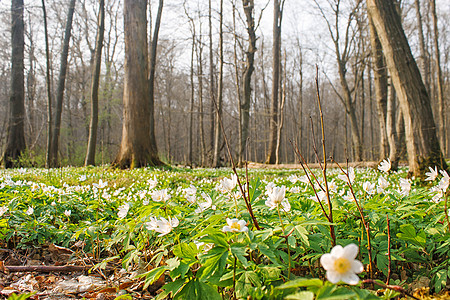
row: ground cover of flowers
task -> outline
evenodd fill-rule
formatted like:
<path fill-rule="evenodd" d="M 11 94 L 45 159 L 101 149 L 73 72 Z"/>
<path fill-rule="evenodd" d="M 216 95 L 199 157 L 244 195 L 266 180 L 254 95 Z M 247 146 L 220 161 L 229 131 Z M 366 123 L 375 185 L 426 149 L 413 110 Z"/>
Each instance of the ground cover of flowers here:
<path fill-rule="evenodd" d="M 320 169 L 306 175 L 302 170 L 248 170 L 239 170 L 239 178 L 229 169 L 183 169 L 179 168 L 119 170 L 106 167 L 82 168 L 0 170 L 0 286 L 2 298 L 12 293 L 39 292 L 42 298 L 51 289 L 76 298 L 103 297 L 107 299 L 171 298 L 186 299 L 389 299 L 409 294 L 419 298 L 426 293 L 443 295 L 448 288 L 450 273 L 450 237 L 446 201 L 449 178 L 446 172 L 431 168 L 426 181 L 408 179 L 406 170 L 391 172 L 389 162 L 385 161 L 376 169 L 329 169 L 326 182 Z M 94 266 L 88 272 L 67 277 L 58 275 L 49 282 L 49 275 L 39 279 L 35 272 L 23 276 L 8 274 L 7 265 L 54 265 L 58 264 Z M 328 197 L 333 207 L 331 224 Z M 95 285 L 92 278 L 100 280 Z M 58 256 L 49 258 L 47 253 Z"/>

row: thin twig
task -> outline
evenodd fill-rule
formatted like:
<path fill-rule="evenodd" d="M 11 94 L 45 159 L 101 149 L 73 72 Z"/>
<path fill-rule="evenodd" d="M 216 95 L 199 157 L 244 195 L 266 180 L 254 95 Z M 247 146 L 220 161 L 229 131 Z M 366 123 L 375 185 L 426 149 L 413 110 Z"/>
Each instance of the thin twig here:
<path fill-rule="evenodd" d="M 387 244 L 388 250 L 388 272 L 386 282 L 387 286 L 389 284 L 391 275 L 391 244 L 390 225 L 390 221 L 388 215 L 386 214 L 387 225 L 387 229 L 388 245 Z"/>
<path fill-rule="evenodd" d="M 237 178 L 237 182 L 239 186 L 240 190 L 245 202 L 246 206 L 251 218 L 254 225 L 257 230 L 260 230 L 260 227 L 254 214 L 250 203 L 246 196 L 241 182 L 238 175 L 235 162 L 234 162 L 229 144 L 223 124 L 221 116 L 220 117 L 218 106 L 216 101 L 213 96 L 213 98 L 212 99 L 214 103 L 217 114 L 217 118 L 219 122 L 224 139 L 227 151 L 232 167 L 232 169 Z"/>
<path fill-rule="evenodd" d="M 448 205 L 448 197 L 445 192 L 444 195 L 445 199 L 444 204 L 444 214 L 447 222 L 449 233 L 450 231 L 450 226 L 449 213 L 447 203 Z"/>
<path fill-rule="evenodd" d="M 371 250 L 372 246 L 371 245 L 371 241 L 369 224 L 365 221 L 364 213 L 357 199 L 352 186 L 349 175 L 348 174 L 348 167 L 347 168 L 347 172 L 345 172 L 342 168 L 339 163 L 337 163 L 331 156 L 331 159 L 345 175 L 347 178 L 347 182 L 346 182 L 350 189 L 351 194 L 355 203 L 360 214 L 362 223 L 366 233 L 367 239 L 367 245 L 369 260 L 369 271 L 370 279 L 373 279 L 373 262 Z M 348 166 L 348 161 L 347 160 L 347 164 Z"/>
<path fill-rule="evenodd" d="M 397 285 L 388 285 L 381 283 L 383 282 L 376 281 L 372 279 L 365 279 L 367 280 L 363 280 L 362 283 L 366 283 L 375 284 L 385 289 L 387 289 L 395 291 L 412 298 L 417 300 L 421 300 L 411 294 L 406 290 L 402 287 Z"/>

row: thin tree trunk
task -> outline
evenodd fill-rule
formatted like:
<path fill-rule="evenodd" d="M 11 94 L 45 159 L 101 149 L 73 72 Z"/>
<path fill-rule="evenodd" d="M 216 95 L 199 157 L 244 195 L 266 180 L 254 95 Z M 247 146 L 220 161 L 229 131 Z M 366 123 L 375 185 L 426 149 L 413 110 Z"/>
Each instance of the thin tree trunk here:
<path fill-rule="evenodd" d="M 214 71 L 213 48 L 212 24 L 212 7 L 211 0 L 208 0 L 208 12 L 209 34 L 209 83 L 210 105 L 210 151 L 209 149 L 210 156 L 209 160 L 212 165 L 214 153 L 214 143 L 215 139 L 214 136 L 215 132 L 214 128 L 215 106 L 215 92 Z"/>
<path fill-rule="evenodd" d="M 418 35 L 419 39 L 420 59 L 420 66 L 422 78 L 428 93 L 430 92 L 430 85 L 429 74 L 428 72 L 429 68 L 428 57 L 425 44 L 425 40 L 423 31 L 422 18 L 420 10 L 420 0 L 415 0 L 415 7 L 417 23 Z"/>
<path fill-rule="evenodd" d="M 51 152 L 51 138 L 53 129 L 52 124 L 53 124 L 52 109 L 52 94 L 51 81 L 50 64 L 49 43 L 48 38 L 47 19 L 45 3 L 45 0 L 42 0 L 42 4 L 44 27 L 45 46 L 46 60 L 46 80 L 47 102 L 47 131 L 48 129 L 47 138 L 47 151 L 46 164 L 47 168 L 50 168 Z"/>
<path fill-rule="evenodd" d="M 247 31 L 249 39 L 248 47 L 246 53 L 246 57 L 245 68 L 243 76 L 243 96 L 241 108 L 242 116 L 241 123 L 242 131 L 240 149 L 240 157 L 244 157 L 245 149 L 247 145 L 247 139 L 249 135 L 250 106 L 251 104 L 251 82 L 252 76 L 254 69 L 254 58 L 256 50 L 256 41 L 255 24 L 253 15 L 254 11 L 254 0 L 244 0 L 242 1 L 244 12 L 246 17 Z"/>
<path fill-rule="evenodd" d="M 193 138 L 193 121 L 194 99 L 195 95 L 194 76 L 194 62 L 195 40 L 196 36 L 195 33 L 195 29 L 193 21 L 192 24 L 192 44 L 191 51 L 190 74 L 190 81 L 191 97 L 190 101 L 189 120 L 189 128 L 188 151 L 188 164 L 192 166 Z"/>
<path fill-rule="evenodd" d="M 164 3 L 164 0 L 159 0 L 158 9 L 153 33 L 151 43 L 150 56 L 149 75 L 148 79 L 149 91 L 149 108 L 150 130 L 150 141 L 151 151 L 156 154 L 154 158 L 155 159 L 154 164 L 160 164 L 159 157 L 156 161 L 158 151 L 157 148 L 155 133 L 155 121 L 154 104 L 155 100 L 154 96 L 155 82 L 156 62 L 157 54 L 157 48 L 159 32 L 161 21 L 162 12 Z"/>
<path fill-rule="evenodd" d="M 279 98 L 278 100 L 279 92 L 280 62 L 281 40 L 281 24 L 282 16 L 281 5 L 280 0 L 273 0 L 274 4 L 273 27 L 273 38 L 272 57 L 273 61 L 272 68 L 272 92 L 269 117 L 270 115 L 269 128 L 269 146 L 268 155 L 266 158 L 266 163 L 271 164 L 276 163 L 276 152 L 277 138 L 278 118 L 278 114 Z"/>
<path fill-rule="evenodd" d="M 69 42 L 71 37 L 71 33 L 73 16 L 75 8 L 75 0 L 71 0 L 70 2 L 65 30 L 63 46 L 63 50 L 61 56 L 60 70 L 59 74 L 58 83 L 56 94 L 56 103 L 55 120 L 51 141 L 50 154 L 49 167 L 56 167 L 58 164 L 59 140 L 60 136 L 62 113 L 64 93 L 66 76 L 67 68 L 67 63 L 69 47 Z"/>
<path fill-rule="evenodd" d="M 441 66 L 440 59 L 439 38 L 436 9 L 436 0 L 430 0 L 430 7 L 432 16 L 433 24 L 433 32 L 434 46 L 435 66 L 437 74 L 437 87 L 438 105 L 439 125 L 439 129 L 440 137 L 439 135 L 440 145 L 443 152 L 446 148 L 445 140 L 446 134 L 446 124 L 445 115 L 446 115 L 444 103 L 444 84 Z"/>
<path fill-rule="evenodd" d="M 24 79 L 24 18 L 23 20 L 24 5 L 23 0 L 12 0 L 11 5 L 11 43 L 12 47 L 11 64 L 11 90 L 10 94 L 9 123 L 7 137 L 7 143 L 5 151 L 3 155 L 3 163 L 6 168 L 13 168 L 21 165 L 20 157 L 26 149 L 24 124 L 25 118 L 25 105 L 24 101 L 25 96 Z"/>
<path fill-rule="evenodd" d="M 220 125 L 219 118 L 222 119 L 223 93 L 223 67 L 224 63 L 223 48 L 223 0 L 220 0 L 219 25 L 219 68 L 218 89 L 217 94 L 215 131 L 214 138 L 215 136 L 214 145 L 213 167 L 220 167 L 221 164 L 220 159 L 221 146 L 223 141 Z"/>
<path fill-rule="evenodd" d="M 392 2 L 380 0 L 367 0 L 367 4 L 368 10 L 371 16 L 382 45 L 386 60 L 396 91 L 398 95 L 405 124 L 405 134 L 410 172 L 417 177 L 422 177 L 429 166 L 437 166 L 442 169 L 447 169 L 447 165 L 443 156 L 436 133 L 436 128 L 432 113 L 430 100 L 423 82 L 418 68 L 413 57 L 407 40 L 401 24 L 401 20 Z"/>
<path fill-rule="evenodd" d="M 371 48 L 372 62 L 374 73 L 374 83 L 378 117 L 379 130 L 380 134 L 379 153 L 378 159 L 381 160 L 387 157 L 389 145 L 388 142 L 386 126 L 387 112 L 387 90 L 388 84 L 387 70 L 381 44 L 377 35 L 372 19 L 369 16 L 369 24 Z"/>
<path fill-rule="evenodd" d="M 99 82 L 101 66 L 102 46 L 103 46 L 105 11 L 104 4 L 104 0 L 100 0 L 99 9 L 99 19 L 98 21 L 99 25 L 96 44 L 95 53 L 94 64 L 94 68 L 92 76 L 91 93 L 91 118 L 89 128 L 89 137 L 86 157 L 85 162 L 85 166 L 90 165 L 95 165 L 95 156 L 97 139 L 98 117 L 98 98 Z"/>

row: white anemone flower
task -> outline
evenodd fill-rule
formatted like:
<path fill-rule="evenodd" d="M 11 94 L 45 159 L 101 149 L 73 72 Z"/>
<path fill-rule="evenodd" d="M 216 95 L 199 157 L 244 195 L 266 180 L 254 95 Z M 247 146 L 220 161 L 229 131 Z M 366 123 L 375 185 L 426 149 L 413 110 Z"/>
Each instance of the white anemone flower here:
<path fill-rule="evenodd" d="M 159 218 L 161 219 L 159 220 L 153 217 L 151 217 L 149 222 L 145 223 L 148 230 L 153 230 L 159 233 L 161 233 L 157 236 L 159 237 L 163 236 L 171 232 L 173 228 L 177 227 L 179 225 L 179 221 L 176 217 L 172 218 L 169 217 L 169 221 L 163 217 Z"/>
<path fill-rule="evenodd" d="M 437 168 L 436 165 L 434 169 L 433 170 L 430 166 L 429 168 L 430 172 L 426 172 L 425 175 L 428 177 L 424 180 L 427 181 L 433 181 L 437 178 L 438 174 Z"/>
<path fill-rule="evenodd" d="M 271 210 L 276 208 L 280 205 L 281 205 L 283 210 L 286 212 L 290 211 L 291 206 L 287 199 L 285 199 L 285 193 L 286 189 L 284 185 L 280 187 L 274 187 L 271 192 L 272 193 L 268 194 L 268 198 L 265 202 L 266 206 L 268 206 Z"/>
<path fill-rule="evenodd" d="M 121 219 L 125 218 L 127 216 L 130 206 L 128 203 L 126 203 L 118 207 L 118 218 Z"/>
<path fill-rule="evenodd" d="M 66 210 L 65 209 L 64 214 L 66 217 L 70 217 L 71 213 L 71 210 Z"/>
<path fill-rule="evenodd" d="M 0 208 L 0 217 L 4 215 L 8 210 L 8 207 L 7 206 L 3 206 L 1 207 Z"/>
<path fill-rule="evenodd" d="M 228 225 L 224 226 L 222 230 L 222 231 L 227 232 L 246 232 L 248 231 L 248 227 L 246 226 L 247 222 L 244 220 L 239 220 L 236 218 L 231 219 L 227 218 L 226 220 Z"/>
<path fill-rule="evenodd" d="M 352 184 L 355 178 L 355 175 L 354 168 L 349 166 L 348 171 L 343 170 L 345 174 L 343 174 L 338 175 L 338 178 L 350 184 Z M 348 178 L 347 175 L 345 175 L 348 174 Z"/>
<path fill-rule="evenodd" d="M 381 175 L 378 179 L 377 193 L 382 194 L 380 193 L 384 193 L 386 188 L 389 186 L 389 182 L 382 176 Z"/>
<path fill-rule="evenodd" d="M 450 181 L 450 178 L 447 172 L 443 170 L 440 170 L 441 175 L 443 176 L 440 181 L 438 185 L 438 188 L 445 192 L 448 189 Z"/>
<path fill-rule="evenodd" d="M 147 180 L 148 188 L 150 190 L 156 187 L 158 182 L 156 178 L 156 177 L 155 175 L 153 179 L 151 179 L 151 178 Z"/>
<path fill-rule="evenodd" d="M 326 277 L 331 283 L 335 284 L 341 281 L 351 285 L 355 285 L 360 281 L 359 277 L 355 274 L 361 273 L 364 269 L 362 263 L 358 260 L 355 259 L 358 253 L 358 246 L 354 244 L 350 244 L 344 247 L 337 245 L 332 249 L 330 253 L 323 254 L 320 259 L 321 266 L 326 270 Z"/>
<path fill-rule="evenodd" d="M 231 179 L 227 178 L 223 178 L 219 183 L 219 190 L 223 193 L 228 193 L 230 192 L 236 187 L 237 183 L 237 177 L 234 173 L 231 177 Z"/>
<path fill-rule="evenodd" d="M 29 206 L 26 212 L 27 215 L 32 215 L 34 212 L 34 208 L 30 206 L 30 208 Z"/>
<path fill-rule="evenodd" d="M 99 189 L 103 189 L 103 188 L 107 187 L 108 183 L 108 182 L 105 181 L 105 183 L 101 178 L 98 183 L 99 184 L 95 183 L 93 185 L 94 187 Z"/>
<path fill-rule="evenodd" d="M 386 158 L 388 159 L 383 160 L 378 167 L 378 170 L 388 173 L 390 171 L 391 167 L 391 162 L 389 158 Z"/>
<path fill-rule="evenodd" d="M 171 195 L 169 194 L 167 189 L 163 189 L 161 190 L 157 190 L 152 192 L 151 196 L 153 200 L 153 201 L 158 202 L 165 202 L 171 198 Z"/>
<path fill-rule="evenodd" d="M 363 183 L 363 189 L 367 194 L 371 195 L 375 194 L 375 183 L 372 183 L 368 181 L 367 181 Z"/>
<path fill-rule="evenodd" d="M 187 196 L 194 196 L 196 194 L 197 190 L 196 186 L 190 185 L 190 187 L 183 189 L 183 194 Z"/>
<path fill-rule="evenodd" d="M 202 193 L 201 195 L 205 202 L 199 202 L 198 204 L 199 206 L 194 212 L 198 214 L 203 212 L 204 211 L 209 208 L 212 208 L 214 211 L 216 208 L 213 204 L 212 206 L 212 201 L 211 197 L 203 192 Z"/>
<path fill-rule="evenodd" d="M 411 188 L 411 182 L 409 180 L 402 178 L 400 178 L 400 189 L 401 187 L 400 193 L 402 196 L 406 196 L 409 195 Z"/>

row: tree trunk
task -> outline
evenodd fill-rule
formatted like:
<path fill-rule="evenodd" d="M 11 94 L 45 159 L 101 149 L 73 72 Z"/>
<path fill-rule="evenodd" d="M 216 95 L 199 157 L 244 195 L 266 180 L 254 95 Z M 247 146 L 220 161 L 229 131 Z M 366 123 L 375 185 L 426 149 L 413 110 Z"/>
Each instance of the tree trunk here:
<path fill-rule="evenodd" d="M 192 44 L 191 51 L 190 74 L 190 84 L 191 94 L 189 114 L 189 125 L 188 154 L 188 163 L 191 167 L 192 166 L 193 160 L 193 116 L 195 91 L 194 80 L 194 61 L 195 41 L 196 37 L 195 32 L 195 25 L 193 21 L 192 23 Z"/>
<path fill-rule="evenodd" d="M 215 106 L 215 91 L 214 72 L 213 49 L 212 23 L 212 9 L 211 0 L 208 1 L 209 5 L 208 7 L 209 11 L 208 15 L 209 33 L 209 82 L 210 106 L 210 135 L 209 139 L 210 139 L 209 161 L 212 165 L 213 158 L 214 144 L 215 139 L 214 136 L 215 132 L 214 128 Z"/>
<path fill-rule="evenodd" d="M 199 126 L 200 136 L 201 158 L 201 166 L 205 166 L 206 157 L 205 159 L 206 148 L 204 132 L 204 119 L 203 96 L 203 55 L 202 32 L 202 28 L 200 23 L 200 30 L 196 49 L 197 55 L 197 70 L 198 84 L 199 118 Z"/>
<path fill-rule="evenodd" d="M 281 24 L 282 16 L 281 5 L 280 0 L 274 0 L 273 31 L 273 42 L 272 53 L 273 57 L 272 72 L 272 90 L 269 117 L 270 115 L 269 132 L 269 147 L 268 154 L 266 159 L 266 163 L 270 164 L 274 164 L 276 161 L 276 154 L 278 119 L 278 105 L 279 100 L 278 98 L 279 94 L 280 62 L 281 40 Z"/>
<path fill-rule="evenodd" d="M 223 93 L 223 67 L 224 63 L 223 46 L 223 0 L 220 0 L 219 25 L 219 68 L 218 89 L 217 93 L 216 114 L 214 147 L 213 167 L 220 167 L 221 165 L 220 156 L 221 152 L 221 148 L 223 141 L 220 125 L 219 119 L 222 119 Z"/>
<path fill-rule="evenodd" d="M 432 16 L 433 24 L 433 30 L 434 48 L 434 52 L 437 75 L 437 84 L 438 106 L 439 123 L 440 143 L 442 151 L 446 151 L 443 149 L 447 149 L 445 144 L 446 138 L 446 122 L 445 118 L 444 93 L 444 85 L 441 66 L 440 65 L 440 52 L 438 38 L 439 37 L 437 20 L 436 7 L 435 0 L 430 0 L 430 6 Z"/>
<path fill-rule="evenodd" d="M 11 64 L 11 91 L 10 98 L 9 123 L 7 137 L 7 143 L 5 151 L 3 155 L 3 163 L 6 168 L 13 168 L 21 165 L 19 158 L 26 149 L 24 125 L 25 117 L 25 105 L 24 100 L 25 96 L 24 79 L 24 18 L 23 20 L 24 5 L 23 0 L 12 0 L 11 5 L 11 43 L 12 47 Z"/>
<path fill-rule="evenodd" d="M 58 163 L 59 140 L 60 134 L 62 113 L 65 83 L 67 68 L 67 63 L 69 47 L 69 43 L 71 35 L 72 22 L 75 6 L 75 0 L 71 0 L 70 2 L 65 30 L 63 46 L 63 50 L 61 56 L 60 71 L 58 80 L 58 84 L 56 94 L 56 107 L 53 131 L 51 141 L 50 154 L 49 167 L 56 167 Z"/>
<path fill-rule="evenodd" d="M 46 167 L 49 168 L 51 167 L 50 163 L 51 159 L 51 138 L 53 130 L 52 123 L 53 125 L 52 104 L 52 93 L 51 82 L 50 62 L 49 45 L 48 36 L 47 19 L 45 3 L 45 0 L 42 0 L 42 4 L 44 27 L 45 46 L 46 58 L 46 81 L 47 103 L 47 131 L 48 129 L 47 138 L 47 148 Z"/>
<path fill-rule="evenodd" d="M 241 105 L 242 118 L 241 119 L 241 126 L 242 130 L 240 146 L 240 157 L 243 158 L 245 149 L 247 144 L 247 140 L 249 133 L 250 106 L 251 102 L 251 82 L 252 76 L 254 69 L 254 58 L 256 50 L 256 43 L 255 24 L 253 15 L 254 11 L 254 0 L 243 0 L 242 2 L 245 15 L 246 18 L 247 30 L 249 41 L 248 47 L 246 53 L 246 57 L 245 68 L 243 76 L 243 97 Z"/>
<path fill-rule="evenodd" d="M 159 159 L 157 153 L 158 153 L 156 141 L 154 121 L 154 103 L 155 101 L 154 96 L 155 76 L 156 68 L 157 46 L 160 26 L 163 6 L 164 4 L 164 0 L 159 0 L 158 10 L 155 22 L 155 26 L 151 42 L 150 57 L 150 64 L 148 73 L 149 97 L 148 99 L 149 103 L 149 119 L 150 141 L 149 141 L 152 153 L 151 164 L 158 165 L 162 163 Z M 147 41 L 145 38 L 145 44 L 147 47 Z M 130 48 L 131 48 L 132 44 L 129 44 Z M 129 41 L 133 44 L 132 40 Z M 137 1 L 141 3 L 141 0 Z M 144 21 L 144 19 L 141 20 Z M 145 21 L 146 24 L 146 18 Z M 147 30 L 144 31 L 147 32 Z"/>
<path fill-rule="evenodd" d="M 157 154 L 151 142 L 150 129 L 151 119 L 148 117 L 154 115 L 150 113 L 150 99 L 148 70 L 147 25 L 146 11 L 147 5 L 147 0 L 124 0 L 124 29 L 125 49 L 123 111 L 123 116 L 122 139 L 119 152 L 113 164 L 120 168 L 133 168 L 161 164 Z"/>
<path fill-rule="evenodd" d="M 379 128 L 380 133 L 379 154 L 378 159 L 380 160 L 385 159 L 388 155 L 388 149 L 389 147 L 386 128 L 387 106 L 387 70 L 381 44 L 377 35 L 376 30 L 370 17 L 369 18 L 370 39 L 371 45 L 371 51 L 374 74 L 374 79 L 375 93 L 377 108 Z"/>
<path fill-rule="evenodd" d="M 415 0 L 415 7 L 417 23 L 418 35 L 419 39 L 420 59 L 421 72 L 422 78 L 428 93 L 429 95 L 430 90 L 429 69 L 428 57 L 425 44 L 425 40 L 423 31 L 422 18 L 420 10 L 420 0 Z"/>
<path fill-rule="evenodd" d="M 406 37 L 402 27 L 400 17 L 395 9 L 394 3 L 389 1 L 377 0 L 367 0 L 368 11 L 372 18 L 386 58 L 387 65 L 393 81 L 399 100 L 405 124 L 405 135 L 408 154 L 408 161 L 411 174 L 417 177 L 423 177 L 425 172 L 429 166 L 437 166 L 442 169 L 447 169 L 437 136 L 429 98 L 418 68 L 413 57 Z"/>
<path fill-rule="evenodd" d="M 89 137 L 86 157 L 85 162 L 85 166 L 90 165 L 95 165 L 95 157 L 97 138 L 98 116 L 98 98 L 99 82 L 101 66 L 101 61 L 102 51 L 104 32 L 104 23 L 105 15 L 104 0 L 100 0 L 99 9 L 99 19 L 98 21 L 99 25 L 96 44 L 95 53 L 94 64 L 94 68 L 92 76 L 91 93 L 91 118 L 89 128 Z"/>

